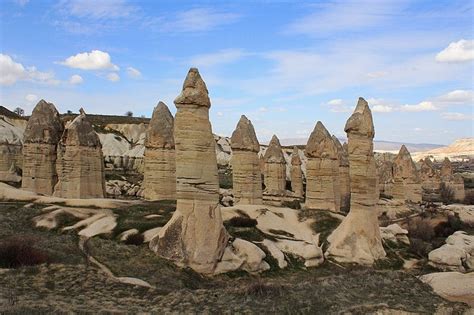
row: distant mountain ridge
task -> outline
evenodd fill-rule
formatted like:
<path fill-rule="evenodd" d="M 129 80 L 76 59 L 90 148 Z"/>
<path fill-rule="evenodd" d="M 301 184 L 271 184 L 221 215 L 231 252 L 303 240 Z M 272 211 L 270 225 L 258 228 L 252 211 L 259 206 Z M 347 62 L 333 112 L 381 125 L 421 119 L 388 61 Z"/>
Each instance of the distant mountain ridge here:
<path fill-rule="evenodd" d="M 432 144 L 422 143 L 418 144 L 414 143 L 396 142 L 380 140 L 381 141 L 374 141 L 374 151 L 393 151 L 398 152 L 402 145 L 404 144 L 410 152 L 422 152 L 437 149 L 445 146 L 438 144 Z M 286 139 L 281 139 L 280 142 L 282 146 L 292 146 L 296 145 L 300 146 L 302 145 L 306 145 L 307 139 L 301 138 L 288 138 Z M 347 141 L 347 138 L 337 137 L 342 143 Z"/>

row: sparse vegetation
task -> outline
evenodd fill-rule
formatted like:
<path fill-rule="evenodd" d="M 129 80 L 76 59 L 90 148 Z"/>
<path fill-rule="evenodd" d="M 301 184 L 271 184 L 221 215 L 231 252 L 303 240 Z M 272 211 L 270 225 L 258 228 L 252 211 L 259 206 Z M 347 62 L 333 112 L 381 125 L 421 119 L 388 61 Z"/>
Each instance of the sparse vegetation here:
<path fill-rule="evenodd" d="M 424 219 L 416 218 L 412 220 L 410 220 L 408 228 L 408 234 L 409 238 L 413 238 L 420 239 L 427 242 L 431 241 L 434 238 L 435 234 L 434 230 L 432 226 L 429 221 L 430 220 Z"/>
<path fill-rule="evenodd" d="M 282 294 L 282 287 L 279 285 L 271 284 L 267 283 L 259 277 L 256 277 L 255 280 L 244 288 L 242 292 L 245 295 L 250 295 L 260 297 L 269 296 L 276 297 Z"/>
<path fill-rule="evenodd" d="M 143 244 L 144 240 L 144 238 L 143 234 L 139 233 L 135 234 L 132 234 L 128 236 L 124 242 L 125 244 L 130 245 L 134 245 L 138 246 Z"/>
<path fill-rule="evenodd" d="M 125 114 L 125 116 L 129 117 L 133 117 L 133 112 L 131 111 L 127 111 Z"/>
<path fill-rule="evenodd" d="M 454 198 L 454 190 L 448 185 L 446 185 L 443 181 L 440 185 L 440 190 L 439 188 L 440 193 L 440 197 L 442 202 L 447 205 L 450 204 L 451 204 L 455 201 Z"/>
<path fill-rule="evenodd" d="M 468 191 L 465 196 L 464 200 L 464 204 L 469 205 L 474 205 L 474 191 L 470 190 L 472 191 Z"/>
<path fill-rule="evenodd" d="M 301 205 L 299 201 L 298 200 L 286 201 L 286 200 L 282 202 L 282 206 L 285 207 L 291 208 L 292 209 L 299 210 L 301 209 Z"/>
<path fill-rule="evenodd" d="M 257 225 L 258 221 L 247 216 L 236 216 L 238 217 L 233 217 L 229 220 L 225 221 L 224 224 L 225 226 L 240 227 L 254 227 Z"/>
<path fill-rule="evenodd" d="M 47 252 L 34 247 L 35 240 L 30 237 L 18 236 L 8 238 L 0 242 L 0 267 L 5 268 L 18 268 L 24 266 L 32 266 L 50 262 L 49 256 Z"/>

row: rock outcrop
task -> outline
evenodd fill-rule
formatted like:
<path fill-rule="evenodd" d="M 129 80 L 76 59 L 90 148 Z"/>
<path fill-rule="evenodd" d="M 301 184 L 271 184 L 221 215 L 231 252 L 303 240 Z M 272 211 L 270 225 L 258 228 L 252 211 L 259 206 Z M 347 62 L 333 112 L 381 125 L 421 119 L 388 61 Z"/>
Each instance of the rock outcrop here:
<path fill-rule="evenodd" d="M 350 186 L 349 165 L 349 161 L 347 151 L 347 145 L 345 149 L 341 144 L 338 138 L 333 135 L 332 137 L 336 146 L 338 156 L 339 168 L 339 180 L 340 202 L 340 209 L 344 211 L 344 212 L 348 212 L 350 205 Z"/>
<path fill-rule="evenodd" d="M 52 195 L 58 179 L 56 168 L 57 148 L 60 139 L 64 128 L 59 116 L 58 112 L 54 105 L 41 99 L 35 107 L 29 119 L 24 133 L 23 148 L 22 189 L 34 192 L 39 194 Z"/>
<path fill-rule="evenodd" d="M 307 173 L 306 190 L 306 201 L 305 206 L 309 209 L 321 209 L 333 211 L 340 211 L 339 168 L 338 154 L 336 146 L 331 136 L 322 123 L 318 121 L 308 140 L 305 153 L 307 157 L 307 162 L 306 169 Z"/>
<path fill-rule="evenodd" d="M 166 104 L 160 101 L 155 108 L 146 133 L 144 160 L 144 198 L 150 200 L 172 200 L 176 199 L 176 177 L 175 154 L 175 145 L 173 132 L 174 130 L 174 119 Z"/>
<path fill-rule="evenodd" d="M 409 152 L 403 144 L 398 154 L 393 163 L 393 177 L 394 181 L 393 192 L 393 198 L 406 201 L 417 202 L 421 202 L 422 197 L 421 184 L 419 174 Z"/>
<path fill-rule="evenodd" d="M 188 266 L 200 273 L 209 274 L 214 273 L 217 263 L 221 259 L 228 241 L 228 235 L 223 225 L 219 203 L 219 192 L 217 163 L 215 151 L 215 143 L 209 118 L 209 109 L 211 105 L 207 88 L 197 69 L 191 67 L 184 82 L 182 92 L 174 101 L 177 111 L 175 118 L 174 133 L 176 160 L 176 174 L 177 184 L 176 188 L 177 202 L 176 210 L 171 219 L 150 242 L 150 248 L 164 258 L 169 259 L 182 266 Z"/>
<path fill-rule="evenodd" d="M 465 197 L 465 193 L 464 180 L 460 174 L 453 174 L 453 167 L 451 161 L 447 158 L 445 158 L 442 165 L 440 173 L 441 181 L 443 183 L 453 191 L 454 195 L 454 199 L 457 201 L 463 201 Z"/>
<path fill-rule="evenodd" d="M 238 123 L 236 128 L 232 134 L 231 140 L 232 156 L 231 160 L 233 175 L 233 187 L 234 199 L 236 203 L 245 204 L 262 204 L 262 181 L 258 155 L 260 147 L 254 128 L 251 122 L 246 116 L 242 115 Z"/>
<path fill-rule="evenodd" d="M 302 163 L 299 155 L 299 151 L 297 147 L 295 146 L 292 153 L 291 158 L 291 167 L 290 171 L 291 183 L 292 190 L 294 194 L 295 197 L 303 197 L 304 190 L 303 189 L 303 175 L 301 167 Z"/>
<path fill-rule="evenodd" d="M 353 114 L 346 122 L 345 129 L 348 136 L 348 149 L 350 169 L 351 201 L 350 212 L 328 238 L 330 244 L 325 255 L 341 262 L 350 262 L 369 265 L 373 264 L 375 260 L 382 258 L 386 255 L 382 245 L 377 215 L 376 200 L 377 195 L 375 162 L 373 150 L 373 140 L 375 133 L 371 111 L 367 103 L 363 98 L 359 98 L 357 106 Z"/>
<path fill-rule="evenodd" d="M 67 124 L 58 146 L 57 169 L 58 181 L 54 189 L 54 196 L 64 198 L 104 198 L 105 194 L 105 185 L 104 164 L 101 145 L 99 138 L 88 119 L 82 108 L 78 116 Z"/>
<path fill-rule="evenodd" d="M 452 176 L 453 176 L 453 168 L 450 160 L 446 157 L 443 161 L 442 166 L 440 172 L 440 174 L 442 181 L 450 181 Z"/>
<path fill-rule="evenodd" d="M 434 168 L 433 163 L 429 157 L 425 157 L 427 158 L 420 160 L 420 177 L 422 185 L 422 200 L 427 201 L 438 201 L 440 197 L 439 193 L 440 179 L 438 171 Z"/>
<path fill-rule="evenodd" d="M 462 271 L 460 272 L 474 270 L 474 236 L 466 234 L 464 231 L 456 231 L 455 233 L 449 236 L 446 240 L 446 244 L 432 251 L 428 254 L 429 264 L 439 269 L 453 271 Z"/>
<path fill-rule="evenodd" d="M 280 144 L 279 139 L 274 134 L 263 157 L 264 165 L 264 175 L 265 193 L 271 195 L 285 195 L 286 191 L 286 161 L 283 154 L 282 148 Z"/>

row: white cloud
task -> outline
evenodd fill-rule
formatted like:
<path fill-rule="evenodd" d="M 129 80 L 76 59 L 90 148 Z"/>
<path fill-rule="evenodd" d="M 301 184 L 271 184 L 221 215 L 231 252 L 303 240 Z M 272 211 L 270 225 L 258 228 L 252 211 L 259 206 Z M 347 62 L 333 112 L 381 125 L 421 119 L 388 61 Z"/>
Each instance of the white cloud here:
<path fill-rule="evenodd" d="M 32 103 L 36 101 L 37 99 L 38 101 L 38 96 L 34 94 L 28 94 L 25 96 L 25 100 L 30 103 Z"/>
<path fill-rule="evenodd" d="M 413 129 L 415 130 L 413 131 L 419 132 L 423 130 L 422 128 L 417 127 Z"/>
<path fill-rule="evenodd" d="M 79 75 L 75 74 L 70 77 L 69 83 L 73 85 L 77 85 L 83 83 L 83 78 Z"/>
<path fill-rule="evenodd" d="M 343 104 L 343 103 L 342 99 L 332 99 L 334 100 L 330 100 L 327 104 L 333 106 L 339 106 Z"/>
<path fill-rule="evenodd" d="M 142 74 L 141 73 L 140 71 L 135 68 L 131 67 L 128 67 L 127 70 L 127 74 L 131 77 L 137 79 L 135 78 L 140 78 Z"/>
<path fill-rule="evenodd" d="M 26 71 L 22 64 L 14 62 L 10 56 L 2 54 L 0 54 L 0 84 L 5 85 L 12 85 L 17 81 L 25 78 Z"/>
<path fill-rule="evenodd" d="M 474 40 L 466 40 L 462 39 L 458 41 L 450 43 L 448 46 L 436 55 L 436 61 L 441 62 L 464 62 L 474 60 Z"/>
<path fill-rule="evenodd" d="M 180 12 L 178 12 L 173 18 L 168 21 L 163 21 L 164 18 L 155 19 L 152 23 L 156 25 L 160 31 L 175 33 L 178 32 L 199 32 L 208 31 L 220 26 L 233 23 L 240 17 L 238 14 L 222 12 L 209 8 L 195 8 Z"/>
<path fill-rule="evenodd" d="M 472 90 L 456 90 L 449 92 L 436 98 L 437 102 L 449 104 L 453 104 L 458 105 L 465 104 L 472 105 L 474 102 L 474 91 Z"/>
<path fill-rule="evenodd" d="M 120 80 L 120 76 L 116 73 L 109 73 L 107 76 L 107 78 L 109 81 L 116 82 Z"/>
<path fill-rule="evenodd" d="M 265 107 L 261 107 L 257 110 L 260 112 L 266 112 L 269 110 Z"/>
<path fill-rule="evenodd" d="M 26 67 L 21 64 L 16 62 L 8 55 L 0 54 L 0 85 L 11 85 L 17 82 L 17 81 L 24 80 L 53 85 L 59 84 L 59 80 L 55 79 L 55 76 L 53 72 L 44 72 L 38 71 L 36 67 L 32 66 L 30 67 Z"/>
<path fill-rule="evenodd" d="M 124 18 L 132 16 L 134 13 L 138 12 L 138 8 L 129 4 L 124 0 L 99 0 L 101 1 L 93 0 L 62 0 L 59 5 L 58 8 L 62 13 L 82 18 L 99 19 Z"/>
<path fill-rule="evenodd" d="M 220 117 L 224 116 L 223 112 L 217 112 L 217 116 Z"/>
<path fill-rule="evenodd" d="M 373 106 L 372 107 L 372 111 L 375 112 L 384 113 L 388 113 L 393 111 L 393 107 L 386 105 L 375 105 Z"/>
<path fill-rule="evenodd" d="M 111 70 L 118 71 L 119 67 L 115 65 L 111 62 L 111 58 L 109 54 L 105 52 L 98 50 L 94 50 L 90 52 L 79 53 L 73 56 L 68 57 L 65 61 L 59 63 L 72 68 L 75 68 L 85 70 Z"/>
<path fill-rule="evenodd" d="M 441 117 L 446 120 L 456 121 L 473 120 L 474 120 L 474 115 L 467 115 L 463 113 L 453 112 L 443 112 L 445 113 L 441 113 Z"/>
<path fill-rule="evenodd" d="M 430 101 L 423 101 L 415 105 L 408 105 L 408 104 L 400 106 L 400 111 L 409 112 L 415 112 L 430 111 L 434 111 L 439 109 Z"/>
<path fill-rule="evenodd" d="M 209 67 L 218 65 L 231 63 L 236 61 L 240 59 L 246 55 L 244 51 L 240 49 L 224 49 L 226 50 L 221 50 L 215 53 L 205 54 L 196 56 L 192 58 L 189 63 L 194 66 L 199 67 Z"/>

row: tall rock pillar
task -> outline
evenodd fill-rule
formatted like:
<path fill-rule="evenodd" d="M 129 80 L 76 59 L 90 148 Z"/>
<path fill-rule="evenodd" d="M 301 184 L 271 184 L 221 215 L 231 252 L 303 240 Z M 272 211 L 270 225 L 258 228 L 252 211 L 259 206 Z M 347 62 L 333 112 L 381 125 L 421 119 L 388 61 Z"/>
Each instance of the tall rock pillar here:
<path fill-rule="evenodd" d="M 296 197 L 303 197 L 303 175 L 301 167 L 302 163 L 299 155 L 299 151 L 297 147 L 296 146 L 293 148 L 293 152 L 291 158 L 291 168 L 290 172 L 291 182 L 292 191 Z"/>
<path fill-rule="evenodd" d="M 242 115 L 232 135 L 231 140 L 232 155 L 231 160 L 233 175 L 233 192 L 236 203 L 245 204 L 262 204 L 262 181 L 258 154 L 260 147 L 254 128 L 251 122 L 246 116 Z"/>
<path fill-rule="evenodd" d="M 146 133 L 144 159 L 144 198 L 150 200 L 172 200 L 176 199 L 176 177 L 175 154 L 175 145 L 173 132 L 174 130 L 174 119 L 167 106 L 162 101 L 155 108 Z"/>
<path fill-rule="evenodd" d="M 223 225 L 219 203 L 219 189 L 217 163 L 215 149 L 215 143 L 209 118 L 209 109 L 211 105 L 207 88 L 196 68 L 191 68 L 184 82 L 182 92 L 174 101 L 177 108 L 174 127 L 174 134 L 176 157 L 176 181 L 177 208 L 173 216 L 160 232 L 150 243 L 150 248 L 161 256 L 171 260 L 182 266 L 188 266 L 200 273 L 212 274 L 218 261 L 222 256 L 228 240 L 228 235 Z"/>
<path fill-rule="evenodd" d="M 351 201 L 350 212 L 328 238 L 329 246 L 325 254 L 326 256 L 341 262 L 350 262 L 369 265 L 373 264 L 375 260 L 382 258 L 386 255 L 382 245 L 377 215 L 376 202 L 377 191 L 375 161 L 373 151 L 373 138 L 375 134 L 371 112 L 367 102 L 363 98 L 359 98 L 356 109 L 346 123 L 345 130 L 348 136 L 348 149 L 350 169 Z"/>

